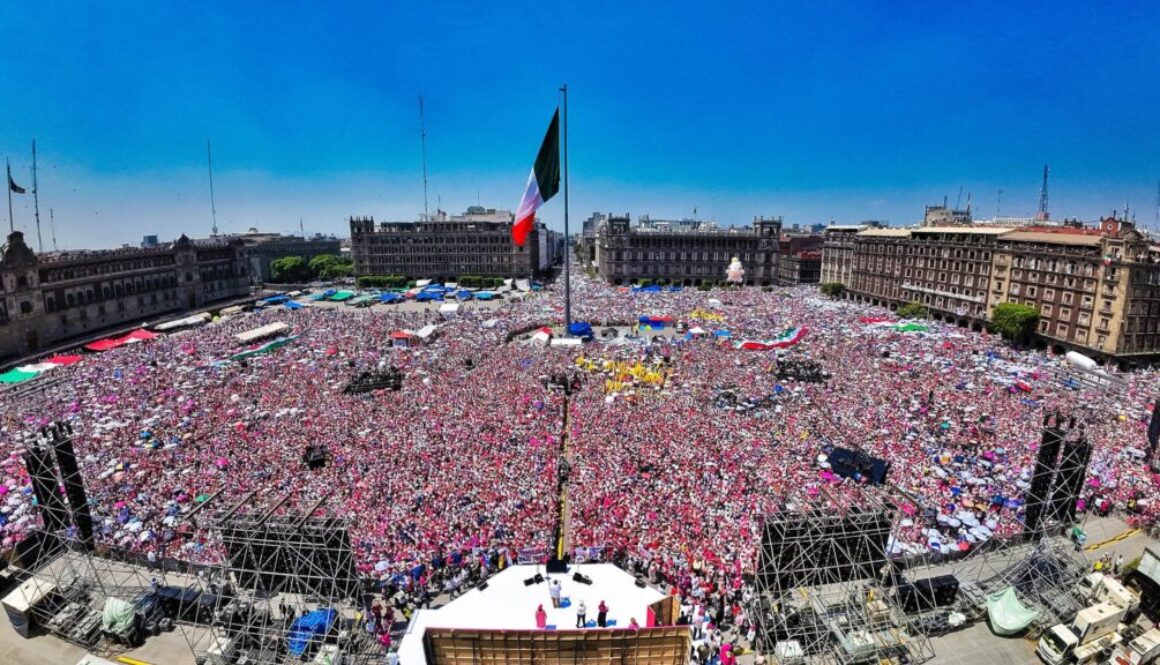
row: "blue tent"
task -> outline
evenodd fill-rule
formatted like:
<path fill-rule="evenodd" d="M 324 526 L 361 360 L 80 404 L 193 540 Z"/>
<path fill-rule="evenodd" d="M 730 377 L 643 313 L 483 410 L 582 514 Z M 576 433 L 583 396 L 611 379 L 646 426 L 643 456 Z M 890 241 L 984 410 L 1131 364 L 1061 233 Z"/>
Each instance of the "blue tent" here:
<path fill-rule="evenodd" d="M 270 305 L 275 305 L 284 303 L 290 300 L 289 296 L 283 295 L 276 295 L 264 299 L 259 302 Z"/>
<path fill-rule="evenodd" d="M 294 301 L 288 301 L 284 304 L 286 308 L 292 310 L 296 310 L 300 309 L 304 307 L 301 303 Z"/>
<path fill-rule="evenodd" d="M 322 609 L 309 612 L 298 618 L 292 624 L 288 634 L 288 651 L 295 656 L 302 656 L 307 650 L 314 639 L 323 637 L 328 633 L 337 619 L 338 613 L 333 609 Z"/>
<path fill-rule="evenodd" d="M 497 297 L 497 293 L 490 291 L 480 291 L 474 294 L 474 298 L 481 300 L 491 300 Z"/>
<path fill-rule="evenodd" d="M 656 293 L 660 293 L 663 289 L 659 286 L 655 285 L 649 285 L 651 286 L 637 287 L 633 287 L 632 292 Z"/>
<path fill-rule="evenodd" d="M 667 290 L 670 292 L 681 292 L 683 291 L 683 287 L 679 286 L 672 286 Z"/>
<path fill-rule="evenodd" d="M 466 301 L 470 300 L 475 296 L 472 292 L 465 290 L 459 290 L 455 295 L 456 298 L 462 301 Z"/>
<path fill-rule="evenodd" d="M 442 291 L 423 291 L 418 294 L 415 299 L 418 302 L 426 302 L 443 300 Z"/>
<path fill-rule="evenodd" d="M 392 303 L 401 301 L 405 299 L 402 295 L 392 292 L 386 292 L 379 295 L 379 300 L 386 303 Z"/>
<path fill-rule="evenodd" d="M 568 333 L 573 336 L 589 339 L 594 338 L 594 333 L 590 323 L 581 321 L 578 321 L 571 324 L 568 329 Z"/>

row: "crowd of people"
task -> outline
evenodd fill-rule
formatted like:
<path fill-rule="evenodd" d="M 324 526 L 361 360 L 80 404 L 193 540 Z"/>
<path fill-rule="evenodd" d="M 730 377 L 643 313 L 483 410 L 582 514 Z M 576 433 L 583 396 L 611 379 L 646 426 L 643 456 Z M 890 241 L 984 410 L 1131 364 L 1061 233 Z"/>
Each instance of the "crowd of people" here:
<path fill-rule="evenodd" d="M 845 491 L 850 483 L 828 469 L 826 454 L 837 445 L 889 461 L 889 481 L 912 497 L 890 547 L 897 556 L 963 549 L 1019 530 L 1044 414 L 1059 411 L 1078 415 L 1094 448 L 1081 509 L 1124 513 L 1135 523 L 1152 524 L 1160 507 L 1156 479 L 1131 450 L 1144 448 L 1157 372 L 1121 374 L 1127 388 L 1073 390 L 1058 380 L 1065 361 L 1044 351 L 1016 350 L 996 337 L 934 322 L 903 331 L 875 320 L 893 318 L 886 310 L 825 299 L 811 287 L 639 293 L 573 275 L 572 316 L 606 333 L 580 347 L 544 345 L 524 339 L 540 326 L 563 327 L 564 301 L 561 284 L 509 300 L 496 311 L 423 312 L 333 307 L 265 308 L 191 330 L 85 357 L 82 362 L 54 370 L 52 387 L 5 404 L 0 537 L 9 546 L 35 524 L 31 485 L 21 457 L 23 435 L 55 420 L 71 420 L 99 541 L 144 554 L 202 563 L 222 562 L 225 552 L 209 520 L 187 517 L 198 504 L 208 516 L 256 490 L 253 512 L 289 496 L 279 511 L 302 509 L 325 497 L 322 509 L 348 520 L 360 572 L 409 593 L 456 590 L 514 562 L 544 559 L 560 531 L 578 558 L 614 560 L 727 615 L 739 601 L 755 562 L 760 522 L 796 491 L 811 496 Z M 275 321 L 288 324 L 294 339 L 276 350 L 235 361 L 237 334 Z M 402 389 L 348 395 L 342 390 L 353 375 L 393 366 L 404 373 Z M 808 383 L 776 378 L 778 359 L 817 362 L 828 378 Z M 738 339 L 772 339 L 788 328 L 806 329 L 796 343 L 773 352 L 738 349 Z M 390 333 L 437 323 L 435 337 L 399 347 Z M 641 315 L 686 324 L 697 333 L 636 327 Z M 720 391 L 768 405 L 760 409 L 721 408 Z M 325 449 L 326 465 L 309 470 L 301 459 L 308 445 Z M 546 376 L 580 376 L 579 386 L 566 392 L 550 389 Z M 561 512 L 560 473 L 566 468 L 567 510 Z"/>

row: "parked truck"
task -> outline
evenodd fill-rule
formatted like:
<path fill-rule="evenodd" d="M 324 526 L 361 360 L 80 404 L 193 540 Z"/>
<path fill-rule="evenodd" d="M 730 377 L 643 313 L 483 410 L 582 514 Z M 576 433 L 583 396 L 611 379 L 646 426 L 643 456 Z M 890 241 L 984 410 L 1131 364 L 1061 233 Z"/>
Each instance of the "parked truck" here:
<path fill-rule="evenodd" d="M 1123 641 L 1119 631 L 1120 622 L 1126 614 L 1126 609 L 1109 602 L 1104 602 L 1080 610 L 1071 624 L 1058 624 L 1045 631 L 1038 642 L 1037 653 L 1042 660 L 1049 665 L 1061 665 L 1065 663 L 1091 663 L 1102 656 L 1106 656 Z"/>
<path fill-rule="evenodd" d="M 1122 584 L 1112 576 L 1096 572 L 1085 576 L 1079 583 L 1075 589 L 1075 596 L 1086 605 L 1108 602 L 1125 609 L 1124 623 L 1131 623 L 1137 616 L 1141 602 L 1140 593 Z"/>
<path fill-rule="evenodd" d="M 1153 628 L 1125 645 L 1118 646 L 1109 660 L 1109 665 L 1153 665 L 1160 660 L 1160 628 Z"/>
<path fill-rule="evenodd" d="M 1137 568 L 1125 576 L 1125 584 L 1138 592 L 1141 598 L 1141 610 L 1154 620 L 1160 617 L 1160 553 L 1150 547 L 1146 547 Z"/>

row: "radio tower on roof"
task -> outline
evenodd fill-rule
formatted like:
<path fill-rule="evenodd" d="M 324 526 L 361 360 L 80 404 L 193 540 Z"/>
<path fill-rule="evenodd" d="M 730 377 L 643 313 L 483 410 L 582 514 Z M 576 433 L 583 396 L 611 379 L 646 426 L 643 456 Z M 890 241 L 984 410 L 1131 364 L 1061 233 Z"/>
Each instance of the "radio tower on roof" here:
<path fill-rule="evenodd" d="M 1040 195 L 1038 212 L 1035 218 L 1038 221 L 1045 221 L 1049 220 L 1048 202 L 1048 189 L 1049 165 L 1045 164 L 1043 170 L 1043 180 Z"/>

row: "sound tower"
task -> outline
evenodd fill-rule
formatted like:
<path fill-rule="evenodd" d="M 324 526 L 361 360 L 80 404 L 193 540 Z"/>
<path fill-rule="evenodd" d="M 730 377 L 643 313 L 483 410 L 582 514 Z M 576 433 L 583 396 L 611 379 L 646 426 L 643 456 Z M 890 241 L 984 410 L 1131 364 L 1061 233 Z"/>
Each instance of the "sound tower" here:
<path fill-rule="evenodd" d="M 1091 455 L 1091 446 L 1084 437 L 1079 440 L 1065 444 L 1056 476 L 1056 485 L 1051 504 L 1051 513 L 1053 518 L 1065 524 L 1070 524 L 1074 519 Z"/>
<path fill-rule="evenodd" d="M 1063 432 L 1057 427 L 1050 427 L 1045 420 L 1042 438 L 1030 487 L 1027 493 L 1025 517 L 1025 532 L 1035 532 L 1039 527 L 1045 514 L 1053 483 L 1057 460 L 1062 442 Z"/>
<path fill-rule="evenodd" d="M 56 475 L 54 465 L 48 448 L 33 444 L 26 449 L 24 457 L 25 465 L 33 486 L 45 532 L 53 533 L 58 532 L 68 527 L 69 522 L 67 510 L 59 494 L 59 481 Z"/>
<path fill-rule="evenodd" d="M 1152 417 L 1147 431 L 1148 451 L 1148 459 L 1150 460 L 1154 458 L 1158 444 L 1160 444 L 1160 397 L 1155 399 Z"/>
<path fill-rule="evenodd" d="M 886 554 L 891 528 L 890 513 L 855 509 L 844 515 L 828 514 L 816 511 L 777 516 L 765 524 L 758 560 L 758 573 L 763 587 L 781 590 L 876 578 L 887 559 Z"/>
<path fill-rule="evenodd" d="M 72 520 L 82 543 L 88 548 L 93 548 L 93 528 L 91 514 L 82 478 L 76 459 L 71 436 L 71 429 L 67 424 L 59 425 L 50 434 L 56 454 L 57 463 L 60 470 L 69 504 Z"/>

